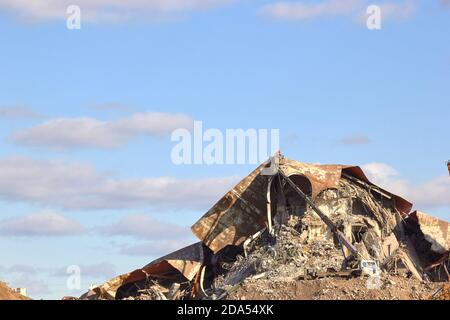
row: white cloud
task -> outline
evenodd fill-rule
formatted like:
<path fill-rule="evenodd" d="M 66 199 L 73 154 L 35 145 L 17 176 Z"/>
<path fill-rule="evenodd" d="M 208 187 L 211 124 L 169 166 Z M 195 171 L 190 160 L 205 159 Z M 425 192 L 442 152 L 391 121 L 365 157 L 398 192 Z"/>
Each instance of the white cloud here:
<path fill-rule="evenodd" d="M 413 202 L 415 209 L 421 210 L 432 208 L 450 206 L 450 177 L 447 175 L 440 176 L 424 182 L 416 184 L 412 184 L 406 179 L 400 176 L 399 172 L 387 164 L 379 163 L 371 163 L 363 166 L 362 167 L 364 171 L 372 182 L 379 185 L 387 190 L 404 197 Z M 443 172 L 445 169 L 443 165 Z"/>
<path fill-rule="evenodd" d="M 415 1 L 409 0 L 401 2 L 384 2 L 379 4 L 373 3 L 380 7 L 381 11 L 381 19 L 382 25 L 386 22 L 392 21 L 397 22 L 403 22 L 408 20 L 412 18 L 415 14 L 417 10 L 417 5 Z M 364 8 L 356 18 L 356 21 L 361 24 L 366 25 L 367 15 L 366 11 Z"/>
<path fill-rule="evenodd" d="M 14 217 L 0 220 L 0 235 L 9 236 L 62 236 L 77 235 L 83 233 L 84 229 L 82 225 L 61 215 L 51 212 L 43 212 L 34 214 L 26 216 Z"/>
<path fill-rule="evenodd" d="M 34 266 L 28 265 L 24 265 L 20 264 L 22 265 L 13 265 L 9 267 L 6 267 L 0 266 L 0 272 L 4 274 L 14 274 L 27 275 L 25 274 L 31 275 L 35 275 L 39 272 L 37 270 Z"/>
<path fill-rule="evenodd" d="M 325 0 L 323 1 L 310 2 L 304 1 L 283 1 L 277 2 L 263 6 L 260 11 L 263 15 L 274 19 L 281 20 L 302 21 L 335 16 L 346 16 L 351 17 L 361 24 L 365 24 L 368 16 L 366 12 L 367 6 L 373 4 L 378 5 L 381 9 L 381 13 L 382 23 L 389 21 L 404 21 L 409 19 L 416 13 L 416 1 L 408 0 L 402 2 L 386 1 L 379 3 L 375 3 L 365 0 Z"/>
<path fill-rule="evenodd" d="M 367 135 L 361 134 L 354 134 L 356 135 L 351 135 L 343 138 L 341 141 L 342 144 L 347 145 L 367 145 L 372 143 L 372 140 Z"/>
<path fill-rule="evenodd" d="M 179 179 L 171 177 L 126 178 L 120 178 L 110 173 L 98 172 L 94 167 L 87 165 L 44 160 L 37 160 L 25 157 L 11 157 L 0 160 L 0 199 L 6 201 L 30 202 L 49 207 L 72 209 L 107 209 L 132 208 L 148 206 L 162 208 L 205 209 L 213 205 L 237 181 L 236 177 L 190 179 Z"/>
<path fill-rule="evenodd" d="M 52 20 L 65 20 L 67 17 L 66 10 L 69 5 L 78 5 L 81 9 L 82 17 L 82 21 L 93 22 L 118 22 L 136 19 L 145 20 L 169 17 L 174 14 L 178 14 L 196 10 L 202 10 L 220 6 L 230 3 L 230 0 L 129 0 L 125 1 L 121 0 L 79 0 L 75 1 L 71 0 L 0 0 L 0 9 L 12 14 L 21 20 L 29 22 L 45 21 Z"/>
<path fill-rule="evenodd" d="M 110 225 L 96 227 L 97 231 L 108 236 L 131 236 L 139 238 L 149 239 L 174 238 L 184 238 L 188 235 L 191 235 L 190 229 L 179 226 L 174 224 L 162 222 L 145 215 L 131 215 L 122 219 L 118 222 Z"/>
<path fill-rule="evenodd" d="M 117 148 L 127 143 L 131 138 L 142 135 L 152 135 L 161 136 L 168 135 L 174 130 L 180 128 L 185 128 L 190 129 L 193 124 L 193 120 L 188 116 L 181 114 L 173 114 L 154 112 L 146 112 L 142 113 L 136 113 L 129 116 L 110 121 L 101 121 L 91 118 L 56 118 L 28 129 L 13 133 L 10 138 L 14 143 L 27 146 L 44 147 L 62 150 L 70 148 L 90 147 L 93 148 Z"/>
<path fill-rule="evenodd" d="M 297 1 L 285 2 L 287 1 L 278 2 L 266 5 L 260 10 L 262 14 L 271 18 L 285 20 L 305 20 L 322 17 L 344 15 L 348 15 L 353 13 L 361 6 L 362 2 L 361 0 L 328 0 L 313 3 L 301 1 Z"/>
<path fill-rule="evenodd" d="M 380 5 L 381 9 L 382 19 L 397 21 L 405 21 L 413 17 L 416 12 L 416 3 L 413 1 L 405 1 L 400 3 L 385 3 Z"/>
<path fill-rule="evenodd" d="M 15 105 L 17 106 L 1 106 L 0 109 L 0 118 L 11 119 L 28 119 L 39 118 L 43 116 L 31 108 L 27 106 L 19 105 Z"/>

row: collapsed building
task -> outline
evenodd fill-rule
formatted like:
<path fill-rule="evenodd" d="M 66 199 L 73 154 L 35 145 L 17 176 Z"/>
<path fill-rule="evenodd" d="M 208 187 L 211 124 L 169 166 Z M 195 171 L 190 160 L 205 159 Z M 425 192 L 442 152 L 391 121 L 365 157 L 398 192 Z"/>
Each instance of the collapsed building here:
<path fill-rule="evenodd" d="M 80 299 L 223 299 L 237 286 L 249 277 L 287 277 L 293 279 L 307 279 L 321 277 L 355 277 L 364 275 L 377 276 L 381 272 L 414 277 L 422 281 L 449 281 L 450 224 L 418 211 L 411 212 L 412 203 L 371 183 L 361 168 L 356 166 L 307 164 L 288 159 L 278 154 L 262 164 L 229 191 L 202 217 L 191 228 L 200 241 L 156 260 L 137 270 L 117 277 L 85 293 Z"/>

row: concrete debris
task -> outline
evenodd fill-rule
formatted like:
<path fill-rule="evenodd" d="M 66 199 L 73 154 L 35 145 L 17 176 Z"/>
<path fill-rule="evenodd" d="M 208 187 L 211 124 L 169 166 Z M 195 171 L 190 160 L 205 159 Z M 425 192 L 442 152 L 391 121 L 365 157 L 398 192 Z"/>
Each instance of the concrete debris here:
<path fill-rule="evenodd" d="M 449 254 L 450 232 L 449 223 L 416 211 L 410 213 L 412 206 L 410 202 L 371 183 L 359 167 L 338 165 L 311 165 L 287 159 L 277 153 L 275 162 L 280 165 L 274 175 L 263 175 L 263 170 L 271 165 L 270 158 L 240 182 L 221 199 L 192 227 L 192 231 L 202 241 L 156 260 L 142 268 L 115 278 L 83 295 L 80 299 L 174 300 L 191 299 L 401 299 L 430 299 L 439 286 L 438 282 L 449 281 Z"/>
<path fill-rule="evenodd" d="M 440 288 L 432 295 L 432 299 L 439 300 L 450 300 L 450 284 L 448 283 L 446 284 L 445 284 Z"/>
<path fill-rule="evenodd" d="M 431 216 L 425 214 L 419 211 L 415 211 L 409 215 L 409 219 L 411 220 L 411 224 L 417 223 L 417 225 L 420 229 L 424 236 L 425 240 L 431 244 L 430 250 L 442 255 L 450 250 L 450 230 L 449 223 Z"/>

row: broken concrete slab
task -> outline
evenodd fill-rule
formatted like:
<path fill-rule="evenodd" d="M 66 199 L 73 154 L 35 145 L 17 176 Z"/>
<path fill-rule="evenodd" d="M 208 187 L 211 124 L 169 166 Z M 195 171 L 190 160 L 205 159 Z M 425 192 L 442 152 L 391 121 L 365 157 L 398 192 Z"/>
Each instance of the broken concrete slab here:
<path fill-rule="evenodd" d="M 409 215 L 410 219 L 414 219 L 418 224 L 422 233 L 424 234 L 426 240 L 432 244 L 430 250 L 442 254 L 450 250 L 450 223 L 437 218 L 431 216 L 420 211 L 415 211 Z"/>

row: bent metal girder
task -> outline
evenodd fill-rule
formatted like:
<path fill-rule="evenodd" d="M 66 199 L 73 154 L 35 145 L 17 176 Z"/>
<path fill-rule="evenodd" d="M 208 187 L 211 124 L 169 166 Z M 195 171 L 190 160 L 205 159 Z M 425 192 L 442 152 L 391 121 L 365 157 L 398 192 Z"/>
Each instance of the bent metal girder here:
<path fill-rule="evenodd" d="M 279 170 L 278 174 L 293 188 L 293 190 L 297 192 L 305 201 L 316 213 L 321 219 L 331 230 L 335 235 L 341 244 L 343 244 L 352 254 L 359 255 L 358 251 L 344 235 L 335 225 L 328 216 L 325 215 L 313 202 L 293 181 L 280 170 Z"/>

